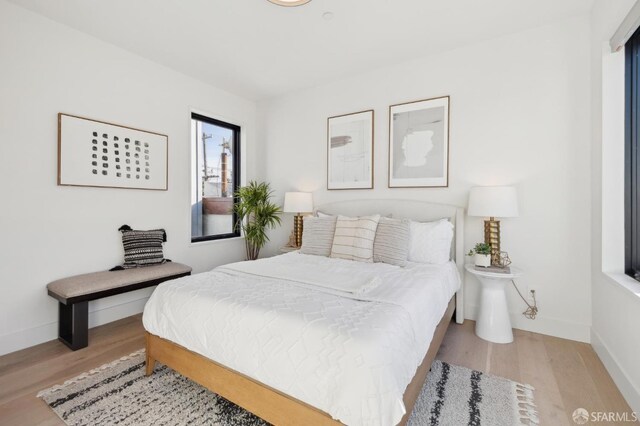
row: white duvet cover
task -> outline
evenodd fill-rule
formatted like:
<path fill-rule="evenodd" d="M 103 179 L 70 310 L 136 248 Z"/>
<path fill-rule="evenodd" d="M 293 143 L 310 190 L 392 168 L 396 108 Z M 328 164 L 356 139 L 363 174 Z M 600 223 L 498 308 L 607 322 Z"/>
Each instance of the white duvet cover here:
<path fill-rule="evenodd" d="M 236 263 L 207 272 L 167 282 L 158 286 L 145 307 L 143 318 L 144 327 L 148 332 L 169 340 L 322 410 L 347 425 L 396 425 L 405 413 L 403 394 L 425 355 L 436 327 L 454 293 L 459 289 L 460 279 L 454 263 L 435 265 L 409 263 L 405 268 L 379 263 L 363 263 L 301 254 L 295 252 L 260 261 L 267 265 L 245 269 Z M 337 290 L 342 286 L 330 283 L 342 280 L 353 283 L 356 276 L 369 277 L 374 273 L 379 282 L 363 291 L 353 292 Z M 322 279 L 301 278 L 298 272 L 291 272 L 292 277 L 286 277 L 288 271 L 299 271 L 301 265 L 314 274 L 324 274 Z M 261 277 L 260 270 L 273 272 Z"/>

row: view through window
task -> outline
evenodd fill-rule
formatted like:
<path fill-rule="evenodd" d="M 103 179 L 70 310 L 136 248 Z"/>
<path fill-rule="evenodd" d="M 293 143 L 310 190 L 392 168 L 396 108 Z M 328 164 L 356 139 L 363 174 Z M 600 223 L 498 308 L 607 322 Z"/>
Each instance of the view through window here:
<path fill-rule="evenodd" d="M 191 236 L 192 242 L 224 238 L 235 237 L 240 235 L 236 225 L 236 220 L 233 212 L 234 196 L 239 184 L 240 169 L 239 155 L 240 127 L 236 125 L 193 113 L 191 118 L 192 141 L 195 151 L 195 158 L 192 182 L 192 217 Z"/>

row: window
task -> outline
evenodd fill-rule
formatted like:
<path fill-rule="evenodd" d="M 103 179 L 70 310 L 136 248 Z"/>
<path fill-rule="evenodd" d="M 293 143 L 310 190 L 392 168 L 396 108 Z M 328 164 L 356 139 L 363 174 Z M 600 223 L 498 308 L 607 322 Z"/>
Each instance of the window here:
<path fill-rule="evenodd" d="M 192 185 L 192 199 L 191 242 L 236 237 L 241 235 L 236 224 L 236 216 L 233 211 L 234 202 L 240 179 L 240 126 L 192 113 L 191 127 L 193 156 Z"/>
<path fill-rule="evenodd" d="M 625 45 L 625 138 L 625 273 L 640 281 L 640 148 L 639 144 L 640 120 L 640 31 L 636 32 Z"/>

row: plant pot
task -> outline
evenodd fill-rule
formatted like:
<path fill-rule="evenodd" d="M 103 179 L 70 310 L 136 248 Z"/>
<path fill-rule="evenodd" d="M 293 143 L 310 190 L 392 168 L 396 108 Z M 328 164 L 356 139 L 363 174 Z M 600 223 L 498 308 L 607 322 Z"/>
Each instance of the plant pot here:
<path fill-rule="evenodd" d="M 476 253 L 475 256 L 475 265 L 478 266 L 483 267 L 487 267 L 491 266 L 491 255 L 487 254 L 480 254 Z"/>

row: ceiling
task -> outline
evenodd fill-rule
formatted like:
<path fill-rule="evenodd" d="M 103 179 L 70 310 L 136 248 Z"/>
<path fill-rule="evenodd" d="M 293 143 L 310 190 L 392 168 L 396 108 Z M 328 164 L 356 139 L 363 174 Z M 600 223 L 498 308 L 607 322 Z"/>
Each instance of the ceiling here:
<path fill-rule="evenodd" d="M 286 8 L 262 0 L 9 0 L 14 3 L 202 81 L 252 100 L 274 97 L 292 91 L 325 83 L 345 76 L 534 27 L 589 11 L 594 0 L 314 0 L 303 6 Z M 324 12 L 332 12 L 333 18 L 328 20 L 323 17 Z"/>

